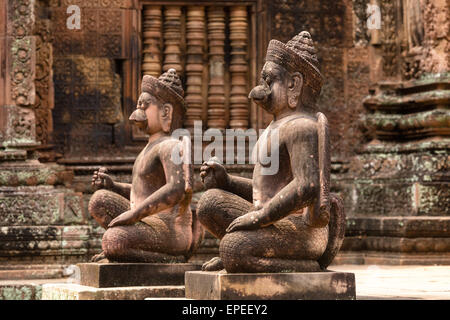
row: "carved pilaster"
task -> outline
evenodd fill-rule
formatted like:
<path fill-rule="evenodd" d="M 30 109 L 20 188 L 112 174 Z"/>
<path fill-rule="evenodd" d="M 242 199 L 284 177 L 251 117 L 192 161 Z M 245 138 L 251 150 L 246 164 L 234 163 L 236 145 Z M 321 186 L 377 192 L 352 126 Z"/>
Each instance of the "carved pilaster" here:
<path fill-rule="evenodd" d="M 157 77 L 161 74 L 161 48 L 162 26 L 162 12 L 160 6 L 144 6 L 143 11 L 143 52 L 142 75 L 151 75 Z"/>
<path fill-rule="evenodd" d="M 248 126 L 248 100 L 247 79 L 248 75 L 247 48 L 248 29 L 247 16 L 247 11 L 245 6 L 235 6 L 230 8 L 230 29 L 231 51 L 231 61 L 230 69 L 231 77 L 230 112 L 230 127 L 246 129 Z"/>
<path fill-rule="evenodd" d="M 185 127 L 193 127 L 194 121 L 201 120 L 202 112 L 202 85 L 203 63 L 203 49 L 205 30 L 205 12 L 204 7 L 191 6 L 187 8 L 186 36 L 187 40 L 187 62 L 186 66 L 187 86 L 185 99 L 188 107 L 186 114 Z"/>
<path fill-rule="evenodd" d="M 383 68 L 383 72 L 385 76 L 390 78 L 394 77 L 398 75 L 399 53 L 397 41 L 398 30 L 397 11 L 397 1 L 385 0 L 380 0 L 381 8 L 381 16 L 383 17 L 382 30 L 382 48 Z"/>
<path fill-rule="evenodd" d="M 35 26 L 36 44 L 36 73 L 35 77 L 36 95 L 35 104 L 34 104 L 36 119 L 36 138 L 44 146 L 45 146 L 51 143 L 51 135 L 53 130 L 52 111 L 54 106 L 53 93 L 53 74 L 52 70 L 53 66 L 52 38 L 50 32 L 50 19 L 42 19 L 37 21 Z M 38 9 L 43 10 L 43 8 Z"/>
<path fill-rule="evenodd" d="M 34 6 L 34 2 L 22 1 L 9 2 L 9 10 L 8 15 L 11 22 L 11 31 L 13 38 L 10 44 L 10 51 L 12 59 L 11 64 L 11 99 L 17 106 L 33 106 L 35 97 L 34 77 L 35 49 L 35 40 L 32 34 L 35 21 Z"/>
<path fill-rule="evenodd" d="M 165 72 L 172 68 L 176 70 L 178 74 L 182 74 L 181 55 L 181 50 L 180 46 L 181 40 L 181 7 L 177 6 L 167 6 L 164 10 L 164 32 L 163 36 L 164 38 L 164 57 L 163 72 Z"/>
<path fill-rule="evenodd" d="M 6 48 L 5 52 L 6 56 L 1 62 L 5 89 L 4 90 L 4 96 L 0 100 L 5 104 L 0 106 L 0 114 L 1 118 L 0 125 L 0 147 L 11 148 L 11 149 L 32 147 L 36 146 L 35 114 L 32 108 L 35 102 L 35 82 L 36 40 L 33 34 L 35 22 L 35 10 L 34 1 L 19 1 L 8 1 L 4 7 L 7 15 L 1 14 L 5 18 L 5 24 L 6 34 L 4 36 Z M 4 153 L 0 151 L 0 161 Z"/>
<path fill-rule="evenodd" d="M 448 73 L 450 68 L 449 42 L 448 37 L 450 26 L 450 5 L 448 1 L 444 0 L 425 0 L 421 2 L 421 9 L 423 10 L 424 30 L 424 38 L 425 56 L 422 62 L 423 73 Z"/>
<path fill-rule="evenodd" d="M 367 6 L 370 1 L 368 0 L 352 0 L 353 10 L 355 15 L 354 32 L 354 40 L 356 44 L 366 46 L 370 39 L 370 33 L 368 32 L 367 23 L 368 15 L 367 10 Z"/>
<path fill-rule="evenodd" d="M 224 68 L 224 56 L 225 34 L 225 13 L 223 7 L 212 6 L 208 8 L 208 29 L 209 51 L 209 79 L 208 104 L 208 127 L 221 128 L 226 128 L 225 111 Z"/>

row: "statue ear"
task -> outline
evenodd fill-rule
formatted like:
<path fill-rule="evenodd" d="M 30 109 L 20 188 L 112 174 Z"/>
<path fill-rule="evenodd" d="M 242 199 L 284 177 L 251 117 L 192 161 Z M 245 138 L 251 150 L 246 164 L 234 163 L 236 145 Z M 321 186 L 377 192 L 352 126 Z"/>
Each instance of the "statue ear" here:
<path fill-rule="evenodd" d="M 162 128 L 164 132 L 169 133 L 171 128 L 173 112 L 173 108 L 172 104 L 166 102 L 160 110 L 159 115 Z"/>
<path fill-rule="evenodd" d="M 303 83 L 303 76 L 300 72 L 296 72 L 292 74 L 291 79 L 289 84 L 288 95 L 288 102 L 289 106 L 292 110 L 296 108 L 302 91 Z"/>

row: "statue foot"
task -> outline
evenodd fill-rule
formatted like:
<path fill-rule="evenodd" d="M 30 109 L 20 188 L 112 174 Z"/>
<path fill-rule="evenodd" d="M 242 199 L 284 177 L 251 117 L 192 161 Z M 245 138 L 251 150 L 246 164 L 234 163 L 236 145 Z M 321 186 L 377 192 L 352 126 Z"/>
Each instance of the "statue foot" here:
<path fill-rule="evenodd" d="M 202 271 L 218 271 L 224 269 L 224 266 L 220 257 L 215 257 L 210 260 L 206 262 L 202 265 Z"/>
<path fill-rule="evenodd" d="M 101 262 L 105 263 L 109 262 L 106 256 L 105 257 L 105 253 L 103 251 L 100 253 L 95 255 L 91 258 L 91 262 Z M 105 261 L 102 261 L 103 260 Z"/>

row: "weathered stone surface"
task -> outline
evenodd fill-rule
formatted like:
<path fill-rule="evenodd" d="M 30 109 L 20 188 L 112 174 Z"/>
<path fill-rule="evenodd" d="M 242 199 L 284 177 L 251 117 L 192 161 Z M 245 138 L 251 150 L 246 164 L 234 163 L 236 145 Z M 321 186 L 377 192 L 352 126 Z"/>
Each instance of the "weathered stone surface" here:
<path fill-rule="evenodd" d="M 0 300 L 40 300 L 42 293 L 42 289 L 40 285 L 26 284 L 12 284 L 4 285 L 0 284 Z"/>
<path fill-rule="evenodd" d="M 364 250 L 371 251 L 369 250 L 389 252 L 403 252 L 434 253 L 439 252 L 443 253 L 450 252 L 450 238 L 430 237 L 406 238 L 402 237 L 372 236 L 366 236 L 360 237 L 346 237 L 342 246 L 342 250 L 353 250 L 357 251 Z"/>
<path fill-rule="evenodd" d="M 180 263 L 167 264 L 161 263 L 110 263 L 106 264 L 94 263 L 83 263 L 79 264 L 81 275 L 81 285 L 89 286 L 98 288 L 113 287 L 140 286 L 182 285 L 184 284 L 184 275 L 186 271 L 193 271 L 202 269 L 200 264 Z"/>
<path fill-rule="evenodd" d="M 356 299 L 355 292 L 356 288 L 354 273 L 332 272 L 292 273 L 264 273 L 246 274 L 242 273 L 228 274 L 222 271 L 218 272 L 203 272 L 195 271 L 186 273 L 185 285 L 186 289 L 186 298 L 190 299 L 211 300 L 299 300 L 327 300 Z"/>
<path fill-rule="evenodd" d="M 180 298 L 184 297 L 184 286 L 145 286 L 135 287 L 131 286 L 127 287 L 109 288 L 97 288 L 75 284 L 70 284 L 63 283 L 59 284 L 46 284 L 42 286 L 42 300 L 143 300 L 149 297 L 155 297 Z"/>
<path fill-rule="evenodd" d="M 389 217 L 368 216 L 366 217 L 348 217 L 346 221 L 346 236 L 359 236 L 363 235 L 372 236 L 403 237 L 450 237 L 450 217 L 440 216 L 421 216 L 417 217 L 405 216 Z"/>
<path fill-rule="evenodd" d="M 442 252 L 432 253 L 428 252 L 422 253 L 407 252 L 365 251 L 346 251 L 344 250 L 339 252 L 331 267 L 332 268 L 337 265 L 364 265 L 362 264 L 369 265 L 450 265 L 450 254 L 447 252 Z"/>
<path fill-rule="evenodd" d="M 69 264 L 82 261 L 86 261 L 92 252 L 98 252 L 100 244 L 94 241 L 88 241 L 96 235 L 95 230 L 91 227 L 87 225 L 80 225 L 68 226 L 57 225 L 53 226 L 6 226 L 0 227 L 0 265 L 6 265 L 31 263 L 36 264 L 61 263 Z"/>
<path fill-rule="evenodd" d="M 0 281 L 5 280 L 13 280 L 44 279 L 48 279 L 63 278 L 64 274 L 64 266 L 57 264 L 13 264 L 15 265 L 8 264 L 0 265 Z"/>

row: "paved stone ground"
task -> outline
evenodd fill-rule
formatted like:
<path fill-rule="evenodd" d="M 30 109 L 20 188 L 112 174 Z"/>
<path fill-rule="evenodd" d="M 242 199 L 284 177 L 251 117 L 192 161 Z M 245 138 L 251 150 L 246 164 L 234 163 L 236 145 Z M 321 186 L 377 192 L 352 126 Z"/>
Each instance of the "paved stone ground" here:
<path fill-rule="evenodd" d="M 327 269 L 335 271 L 350 272 L 355 272 L 357 300 L 378 299 L 398 299 L 405 300 L 416 299 L 439 300 L 450 300 L 450 266 L 420 266 L 416 265 L 404 266 L 368 265 L 332 265 Z"/>
<path fill-rule="evenodd" d="M 450 300 L 450 266 L 420 266 L 416 265 L 402 266 L 372 265 L 331 265 L 329 270 L 355 273 L 357 300 L 365 300 L 369 299 L 382 300 L 387 299 L 391 300 L 395 299 L 408 300 L 412 299 L 443 300 Z M 0 281 L 0 300 L 18 299 L 21 300 L 37 300 L 41 299 L 41 288 L 43 284 L 67 282 L 68 279 L 41 279 L 37 280 L 4 280 Z"/>

